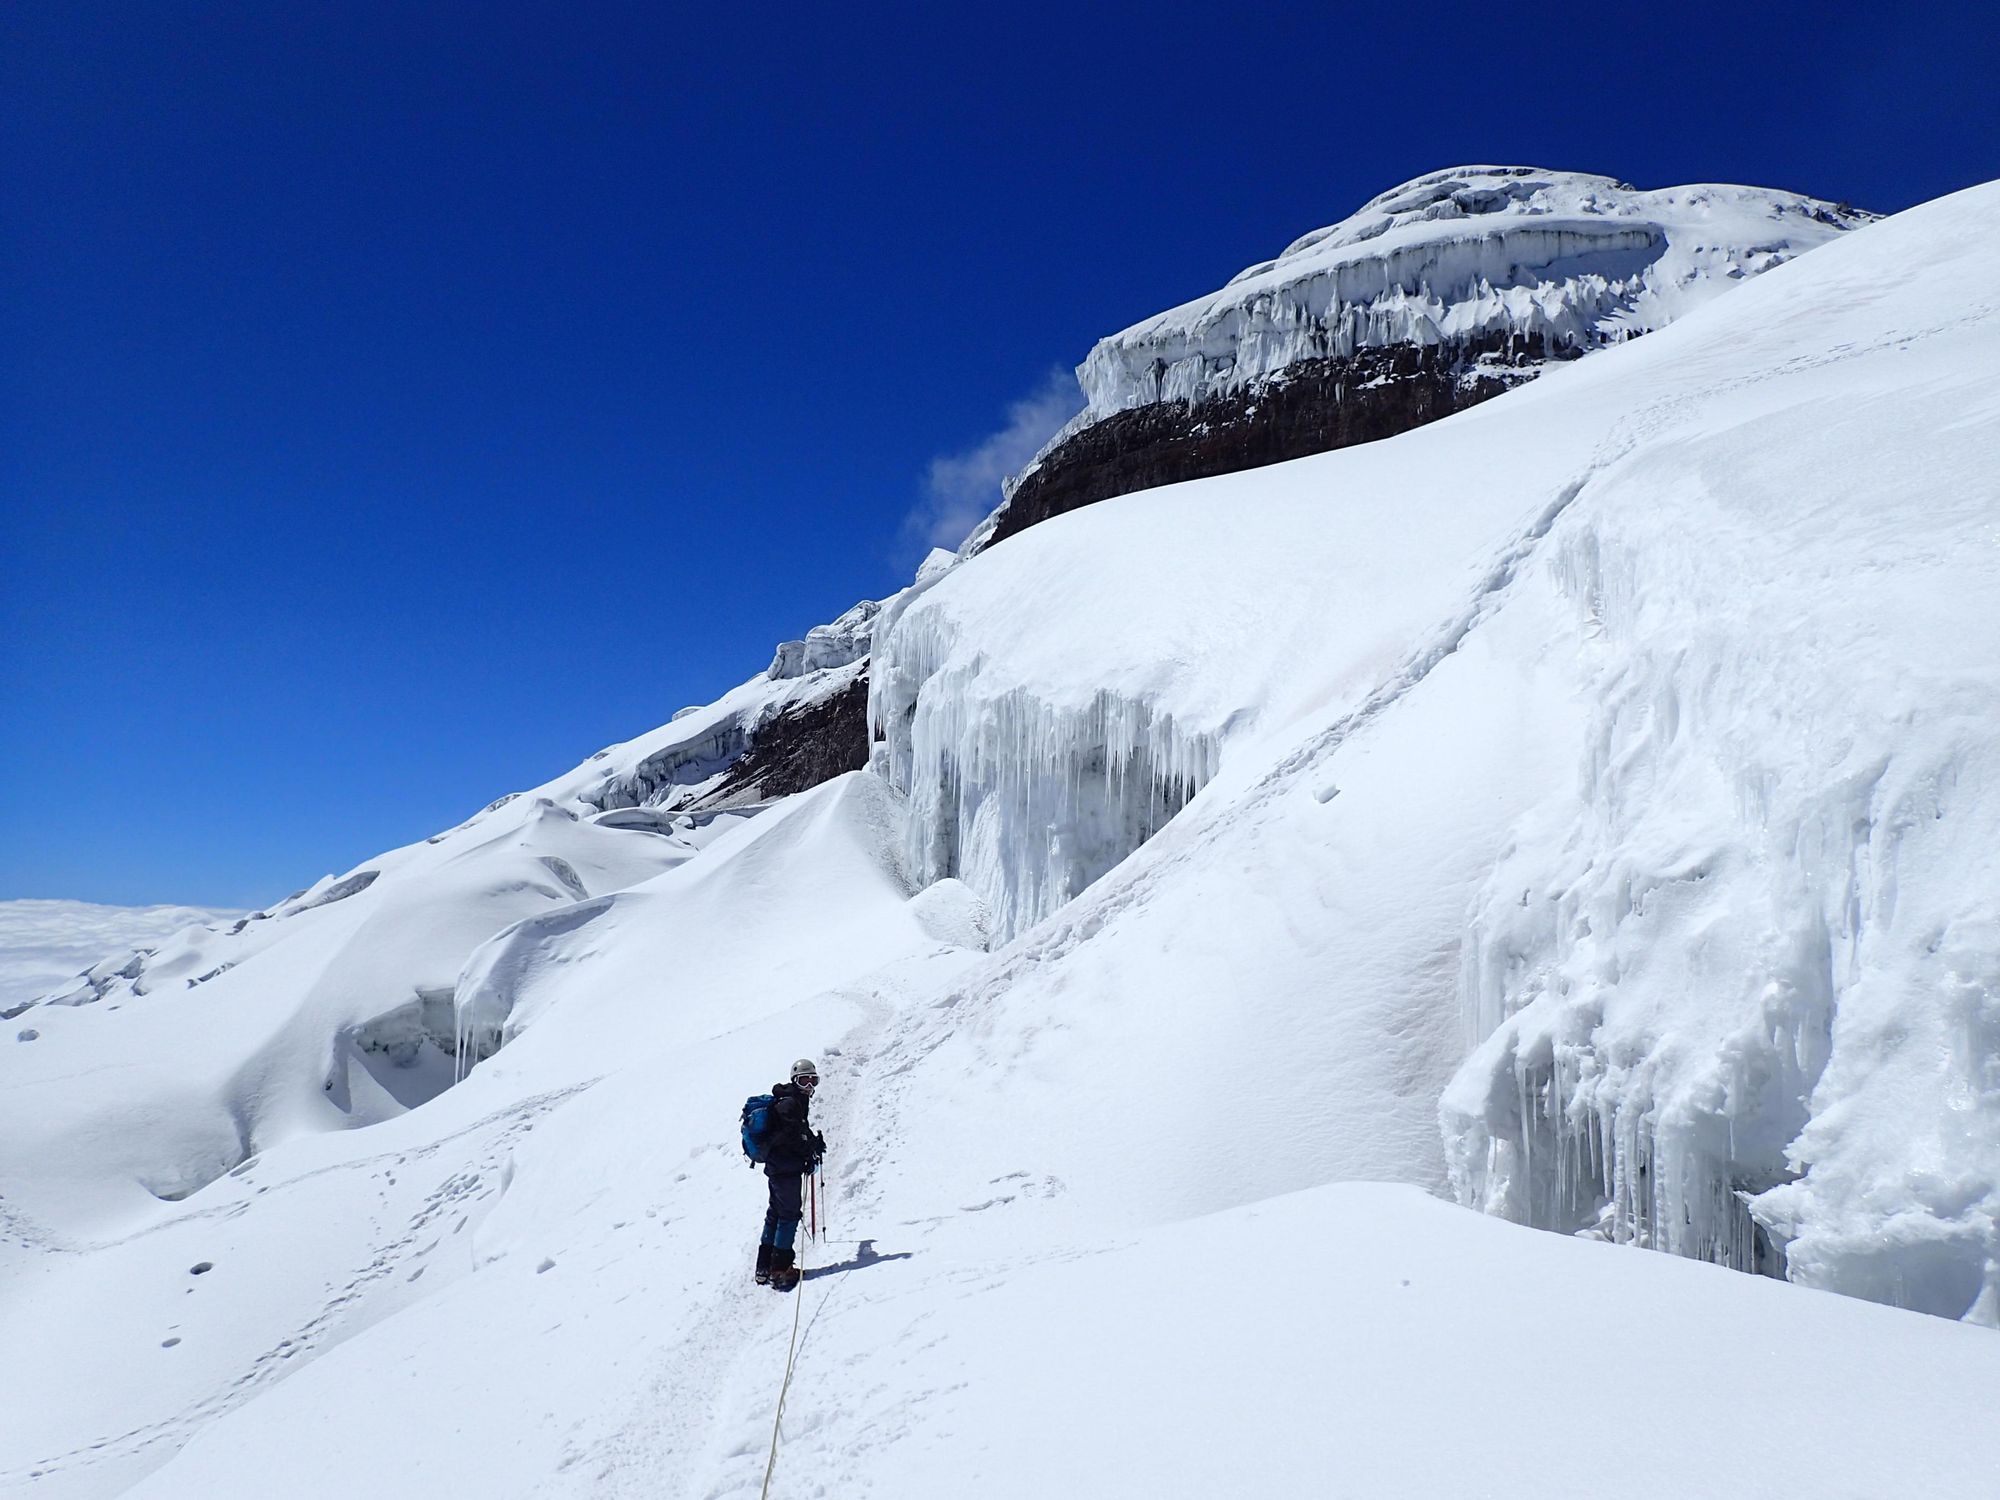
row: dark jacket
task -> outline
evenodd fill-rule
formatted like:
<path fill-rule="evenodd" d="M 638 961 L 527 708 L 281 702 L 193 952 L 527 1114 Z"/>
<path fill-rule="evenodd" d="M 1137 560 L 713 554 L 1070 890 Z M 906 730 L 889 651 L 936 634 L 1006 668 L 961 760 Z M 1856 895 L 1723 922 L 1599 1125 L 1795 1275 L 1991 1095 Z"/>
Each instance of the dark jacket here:
<path fill-rule="evenodd" d="M 811 1095 L 788 1081 L 773 1085 L 772 1124 L 768 1138 L 767 1176 L 803 1174 L 814 1169 L 825 1149 L 824 1139 L 811 1126 L 809 1118 Z"/>

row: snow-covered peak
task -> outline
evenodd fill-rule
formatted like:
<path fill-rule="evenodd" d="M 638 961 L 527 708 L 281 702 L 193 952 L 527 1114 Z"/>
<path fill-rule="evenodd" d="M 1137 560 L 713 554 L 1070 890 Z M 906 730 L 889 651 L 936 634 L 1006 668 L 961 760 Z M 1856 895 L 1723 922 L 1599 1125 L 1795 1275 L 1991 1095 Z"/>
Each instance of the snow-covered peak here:
<path fill-rule="evenodd" d="M 1232 391 L 1301 359 L 1345 355 L 1365 346 L 1461 344 L 1485 335 L 1543 338 L 1556 348 L 1579 350 L 1657 328 L 1740 280 L 1794 257 L 1873 217 L 1851 208 L 1773 189 L 1707 184 L 1643 191 L 1609 177 L 1524 167 L 1474 166 L 1423 174 L 1372 199 L 1349 217 L 1300 237 L 1273 259 L 1249 266 L 1218 290 L 1153 316 L 1099 342 L 1077 373 L 1090 403 L 1079 426 L 1126 408 L 1163 400 L 1193 401 Z"/>
<path fill-rule="evenodd" d="M 1274 259 L 1241 272 L 1230 284 L 1275 268 L 1294 271 L 1310 258 L 1322 258 L 1388 234 L 1472 219 L 1495 223 L 1509 218 L 1567 216 L 1681 223 L 1716 212 L 1779 220 L 1799 214 L 1834 229 L 1851 227 L 1873 216 L 1772 189 L 1709 184 L 1644 192 L 1609 176 L 1514 166 L 1481 165 L 1452 168 L 1425 174 L 1379 194 L 1347 218 L 1299 237 Z M 1441 237 L 1451 237 L 1456 231 L 1446 227 Z"/>
<path fill-rule="evenodd" d="M 1087 403 L 1005 487 L 1006 501 L 960 549 L 969 556 L 1058 514 L 1108 498 L 1388 438 L 1479 404 L 1561 362 L 1665 326 L 1734 287 L 1873 218 L 1852 208 L 1770 189 L 1710 184 L 1642 191 L 1609 177 L 1508 166 L 1474 166 L 1429 173 L 1376 196 L 1347 218 L 1309 233 L 1210 292 L 1101 339 L 1076 372 Z"/>

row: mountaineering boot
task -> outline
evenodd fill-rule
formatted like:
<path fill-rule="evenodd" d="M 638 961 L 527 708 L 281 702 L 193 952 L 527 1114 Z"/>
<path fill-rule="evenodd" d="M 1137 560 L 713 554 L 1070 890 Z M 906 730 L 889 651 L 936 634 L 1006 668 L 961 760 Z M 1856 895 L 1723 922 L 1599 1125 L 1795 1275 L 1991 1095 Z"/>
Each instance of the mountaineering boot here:
<path fill-rule="evenodd" d="M 755 1268 L 755 1279 L 757 1284 L 762 1285 L 769 1283 L 774 1248 L 766 1242 L 758 1247 Z"/>
<path fill-rule="evenodd" d="M 794 1250 L 787 1248 L 773 1250 L 768 1276 L 768 1284 L 775 1290 L 782 1292 L 792 1291 L 799 1283 L 800 1275 L 796 1268 Z"/>

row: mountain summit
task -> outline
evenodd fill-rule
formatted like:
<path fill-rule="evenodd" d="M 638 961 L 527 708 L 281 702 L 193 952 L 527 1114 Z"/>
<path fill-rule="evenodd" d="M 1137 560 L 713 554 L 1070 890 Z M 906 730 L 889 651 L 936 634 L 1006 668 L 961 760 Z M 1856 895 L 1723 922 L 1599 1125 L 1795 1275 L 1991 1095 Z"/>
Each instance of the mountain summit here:
<path fill-rule="evenodd" d="M 1108 495 L 1246 468 L 1385 437 L 1479 403 L 1559 362 L 1658 329 L 1727 290 L 1875 217 L 1850 207 L 1769 189 L 1709 184 L 1643 191 L 1609 177 L 1514 166 L 1473 166 L 1425 174 L 1373 198 L 1348 218 L 1297 238 L 1273 259 L 1249 266 L 1218 289 L 1100 340 L 1076 372 L 1088 404 L 1008 487 L 1009 502 L 975 538 L 976 548 Z"/>

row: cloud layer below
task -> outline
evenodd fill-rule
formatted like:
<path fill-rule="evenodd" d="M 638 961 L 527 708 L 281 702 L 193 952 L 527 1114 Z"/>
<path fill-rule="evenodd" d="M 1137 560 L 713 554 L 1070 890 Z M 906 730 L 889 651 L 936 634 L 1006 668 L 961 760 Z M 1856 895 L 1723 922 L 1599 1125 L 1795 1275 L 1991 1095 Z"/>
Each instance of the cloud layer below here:
<path fill-rule="evenodd" d="M 0 1007 L 7 1007 L 55 990 L 103 958 L 159 941 L 188 926 L 232 918 L 239 912 L 178 906 L 119 907 L 68 900 L 23 899 L 0 902 Z"/>

